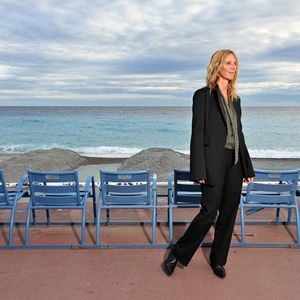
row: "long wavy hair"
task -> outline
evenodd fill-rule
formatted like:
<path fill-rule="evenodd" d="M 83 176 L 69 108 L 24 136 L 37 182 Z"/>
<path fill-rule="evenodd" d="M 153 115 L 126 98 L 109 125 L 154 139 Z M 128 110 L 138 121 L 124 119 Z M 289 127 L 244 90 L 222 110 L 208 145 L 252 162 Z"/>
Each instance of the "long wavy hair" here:
<path fill-rule="evenodd" d="M 233 79 L 234 80 L 229 81 L 228 86 L 228 100 L 233 101 L 237 99 L 237 90 L 236 86 L 237 82 L 239 66 L 237 57 L 235 53 L 231 50 L 227 49 L 223 50 L 219 50 L 215 52 L 212 56 L 209 64 L 207 68 L 207 70 L 206 83 L 210 90 L 211 91 L 216 87 L 220 77 L 220 72 L 223 66 L 224 61 L 226 57 L 230 54 L 231 54 L 235 57 L 236 61 L 236 67 L 237 67 L 235 75 Z"/>

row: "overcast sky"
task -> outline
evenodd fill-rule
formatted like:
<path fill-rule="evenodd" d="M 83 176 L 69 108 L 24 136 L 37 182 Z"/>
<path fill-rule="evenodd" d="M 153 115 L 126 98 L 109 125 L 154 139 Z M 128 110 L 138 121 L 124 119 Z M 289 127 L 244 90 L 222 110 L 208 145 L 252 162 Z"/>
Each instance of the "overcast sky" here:
<path fill-rule="evenodd" d="M 212 53 L 217 49 L 230 48 L 237 53 L 240 63 L 240 71 L 238 91 L 244 105 L 300 105 L 300 0 L 240 0 L 234 1 L 204 0 L 157 0 L 151 1 L 143 0 L 52 0 L 0 0 L 0 105 L 190 105 L 194 90 L 203 86 L 205 82 L 206 68 Z"/>

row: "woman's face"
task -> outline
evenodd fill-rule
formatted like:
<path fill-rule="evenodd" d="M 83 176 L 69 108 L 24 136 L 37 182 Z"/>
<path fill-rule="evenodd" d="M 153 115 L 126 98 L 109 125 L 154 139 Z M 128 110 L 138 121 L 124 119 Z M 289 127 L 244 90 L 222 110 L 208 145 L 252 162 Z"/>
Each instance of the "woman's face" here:
<path fill-rule="evenodd" d="M 221 71 L 220 72 L 220 76 L 226 80 L 230 81 L 233 80 L 235 75 L 237 71 L 237 63 L 235 58 L 234 55 L 230 54 L 226 56 L 223 62 Z"/>

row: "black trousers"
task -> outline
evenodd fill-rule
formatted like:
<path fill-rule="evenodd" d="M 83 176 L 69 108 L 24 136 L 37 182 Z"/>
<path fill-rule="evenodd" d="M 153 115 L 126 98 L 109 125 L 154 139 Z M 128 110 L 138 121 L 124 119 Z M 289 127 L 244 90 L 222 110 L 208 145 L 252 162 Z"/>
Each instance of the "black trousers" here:
<path fill-rule="evenodd" d="M 218 213 L 213 242 L 210 255 L 210 259 L 213 264 L 225 265 L 227 260 L 233 230 L 240 200 L 243 177 L 242 167 L 239 160 L 234 166 L 234 151 L 225 149 L 222 172 L 220 174 L 219 180 L 214 186 L 202 185 L 202 199 L 200 212 L 195 217 L 184 234 L 173 247 L 172 252 L 179 262 L 185 266 L 187 266 L 196 251 L 212 225 Z"/>

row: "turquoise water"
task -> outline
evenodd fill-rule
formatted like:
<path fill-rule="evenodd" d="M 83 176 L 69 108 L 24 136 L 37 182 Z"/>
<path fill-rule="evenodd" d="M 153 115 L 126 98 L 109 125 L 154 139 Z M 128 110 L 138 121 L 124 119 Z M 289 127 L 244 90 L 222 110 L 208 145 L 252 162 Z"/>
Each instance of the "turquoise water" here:
<path fill-rule="evenodd" d="M 96 156 L 129 156 L 143 149 L 151 147 L 166 147 L 189 154 L 189 147 L 191 128 L 191 107 L 185 107 L 0 107 L 1 152 L 23 152 L 36 149 L 48 149 L 54 147 L 70 149 L 85 155 Z M 299 137 L 300 127 L 300 107 L 243 107 L 243 129 L 250 152 L 253 157 L 300 157 L 300 141 Z"/>

